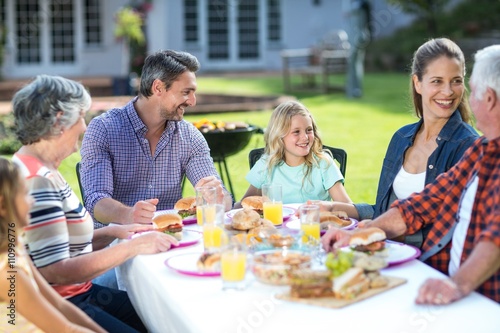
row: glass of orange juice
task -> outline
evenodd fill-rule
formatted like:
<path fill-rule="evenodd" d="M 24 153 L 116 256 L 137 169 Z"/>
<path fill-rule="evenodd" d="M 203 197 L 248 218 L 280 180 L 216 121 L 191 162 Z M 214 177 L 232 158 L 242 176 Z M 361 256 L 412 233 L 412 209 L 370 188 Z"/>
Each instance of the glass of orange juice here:
<path fill-rule="evenodd" d="M 223 290 L 242 290 L 246 288 L 246 282 L 245 280 L 247 268 L 247 251 L 245 242 L 241 242 L 237 240 L 233 240 L 223 247 L 221 253 L 221 275 L 223 286 Z"/>
<path fill-rule="evenodd" d="M 275 225 L 281 225 L 283 222 L 283 215 L 282 192 L 282 186 L 279 184 L 273 184 L 267 183 L 262 186 L 263 207 L 264 219 L 271 221 Z"/>
<path fill-rule="evenodd" d="M 206 251 L 210 251 L 219 250 L 221 246 L 227 243 L 227 236 L 224 231 L 224 206 L 219 204 L 213 205 L 205 205 L 201 207 L 202 217 L 202 224 L 204 247 Z"/>
<path fill-rule="evenodd" d="M 195 188 L 196 201 L 197 223 L 198 225 L 202 225 L 203 221 L 202 211 L 202 207 L 209 205 L 214 205 L 218 202 L 216 202 L 217 188 L 210 186 L 201 186 Z M 210 211 L 214 213 L 214 210 Z"/>
<path fill-rule="evenodd" d="M 301 229 L 303 232 L 302 240 L 304 244 L 313 245 L 319 244 L 320 236 L 320 207 L 317 205 L 306 205 L 299 206 L 299 212 Z"/>

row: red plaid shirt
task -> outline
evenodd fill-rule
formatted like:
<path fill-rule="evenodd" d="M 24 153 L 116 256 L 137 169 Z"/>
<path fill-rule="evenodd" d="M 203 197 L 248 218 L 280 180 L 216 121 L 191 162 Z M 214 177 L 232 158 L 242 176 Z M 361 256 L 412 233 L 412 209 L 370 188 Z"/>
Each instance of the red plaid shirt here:
<path fill-rule="evenodd" d="M 447 172 L 442 174 L 432 183 L 425 187 L 423 191 L 403 200 L 396 201 L 392 206 L 398 208 L 404 219 L 408 229 L 406 234 L 413 234 L 427 224 L 433 225 L 422 247 L 423 252 L 428 251 L 441 240 L 457 219 L 459 207 L 465 187 L 473 175 L 477 174 L 479 181 L 471 216 L 470 224 L 468 228 L 461 259 L 462 264 L 470 255 L 476 243 L 483 241 L 490 241 L 500 248 L 500 138 L 487 142 L 483 136 L 475 141 L 473 145 L 465 152 L 463 158 L 452 168 Z M 479 287 L 477 291 L 500 303 L 500 269 Z M 447 274 L 450 258 L 451 240 L 446 246 L 425 262 L 439 271 Z"/>

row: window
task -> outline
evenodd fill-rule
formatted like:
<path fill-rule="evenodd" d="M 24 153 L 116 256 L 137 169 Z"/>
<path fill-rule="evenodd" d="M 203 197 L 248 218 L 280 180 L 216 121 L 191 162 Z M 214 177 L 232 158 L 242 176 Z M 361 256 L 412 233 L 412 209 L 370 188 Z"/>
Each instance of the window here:
<path fill-rule="evenodd" d="M 184 0 L 184 22 L 185 42 L 198 42 L 199 38 L 198 33 L 198 0 Z"/>
<path fill-rule="evenodd" d="M 85 0 L 84 5 L 84 20 L 85 44 L 88 46 L 100 46 L 102 41 L 101 20 L 99 4 L 99 0 Z"/>
<path fill-rule="evenodd" d="M 280 4 L 280 0 L 268 0 L 268 8 L 267 12 L 268 18 L 268 40 L 272 42 L 279 42 L 281 39 L 281 25 Z"/>
<path fill-rule="evenodd" d="M 75 29 L 73 21 L 73 2 L 67 2 L 65 3 L 57 0 L 53 0 L 50 4 L 51 20 L 50 30 L 52 51 L 52 62 L 57 63 L 72 63 L 75 59 L 75 54 L 74 35 Z"/>
<path fill-rule="evenodd" d="M 19 0 L 15 2 L 16 20 L 15 27 L 17 54 L 16 58 L 17 62 L 22 64 L 37 63 L 41 62 L 40 26 L 40 19 L 38 15 L 40 8 L 39 4 L 37 0 Z"/>

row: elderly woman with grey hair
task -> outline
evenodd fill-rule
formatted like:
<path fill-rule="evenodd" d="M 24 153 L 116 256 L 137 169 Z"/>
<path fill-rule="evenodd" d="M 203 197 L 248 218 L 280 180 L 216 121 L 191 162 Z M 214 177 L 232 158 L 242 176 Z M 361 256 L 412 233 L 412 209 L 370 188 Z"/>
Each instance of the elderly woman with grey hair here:
<path fill-rule="evenodd" d="M 80 83 L 57 76 L 40 75 L 14 95 L 13 104 L 17 136 L 23 145 L 12 160 L 19 165 L 27 181 L 30 192 L 34 199 L 34 203 L 30 211 L 30 224 L 25 229 L 25 241 L 30 255 L 36 267 L 57 292 L 79 307 L 104 328 L 112 332 L 145 332 L 146 329 L 133 308 L 126 292 L 112 289 L 94 284 L 91 280 L 138 254 L 156 253 L 168 250 L 172 244 L 177 245 L 177 241 L 171 236 L 158 232 L 148 233 L 125 242 L 107 247 L 115 239 L 125 239 L 135 232 L 150 230 L 153 226 L 143 225 L 114 225 L 94 231 L 92 218 L 59 172 L 58 167 L 65 158 L 78 150 L 79 137 L 86 131 L 85 115 L 91 104 L 90 95 Z"/>

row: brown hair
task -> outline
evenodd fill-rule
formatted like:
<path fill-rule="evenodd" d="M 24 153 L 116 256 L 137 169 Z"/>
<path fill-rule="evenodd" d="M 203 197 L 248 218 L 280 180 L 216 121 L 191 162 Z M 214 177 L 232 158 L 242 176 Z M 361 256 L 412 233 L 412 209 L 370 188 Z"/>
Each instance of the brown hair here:
<path fill-rule="evenodd" d="M 438 58 L 445 56 L 451 59 L 457 59 L 460 63 L 463 69 L 464 78 L 466 73 L 465 59 L 462 51 L 456 43 L 446 38 L 439 38 L 437 39 L 432 39 L 420 46 L 414 54 L 412 62 L 410 80 L 410 92 L 415 112 L 418 118 L 422 118 L 423 116 L 422 96 L 416 91 L 412 78 L 415 74 L 420 82 L 423 76 L 426 72 L 428 65 Z M 458 108 L 464 122 L 471 123 L 471 112 L 468 100 L 466 87 Z"/>
<path fill-rule="evenodd" d="M 19 215 L 16 208 L 15 202 L 16 196 L 20 188 L 19 183 L 20 179 L 20 172 L 17 166 L 5 158 L 0 157 L 0 252 L 7 252 L 8 244 L 17 241 L 18 234 L 22 229 L 17 227 L 19 219 Z"/>

